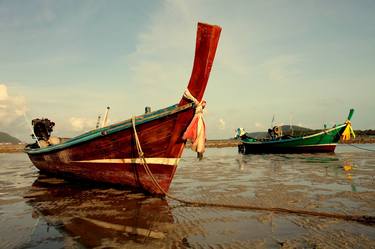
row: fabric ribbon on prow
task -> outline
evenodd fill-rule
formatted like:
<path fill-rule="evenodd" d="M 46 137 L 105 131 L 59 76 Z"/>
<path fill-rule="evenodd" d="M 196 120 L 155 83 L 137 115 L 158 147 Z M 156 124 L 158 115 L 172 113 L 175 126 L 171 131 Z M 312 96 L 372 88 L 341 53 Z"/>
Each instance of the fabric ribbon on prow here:
<path fill-rule="evenodd" d="M 346 141 L 350 140 L 352 134 L 353 138 L 355 138 L 355 134 L 352 128 L 351 123 L 348 119 L 345 123 L 346 125 L 345 129 L 341 136 L 342 141 Z"/>
<path fill-rule="evenodd" d="M 203 110 L 206 104 L 206 101 L 202 99 L 200 102 L 192 95 L 188 89 L 186 89 L 183 96 L 187 99 L 192 101 L 195 105 L 195 114 L 192 120 L 183 135 L 183 139 L 190 140 L 192 144 L 191 149 L 196 152 L 201 153 L 203 153 L 205 150 L 206 135 L 205 124 L 203 116 Z"/>

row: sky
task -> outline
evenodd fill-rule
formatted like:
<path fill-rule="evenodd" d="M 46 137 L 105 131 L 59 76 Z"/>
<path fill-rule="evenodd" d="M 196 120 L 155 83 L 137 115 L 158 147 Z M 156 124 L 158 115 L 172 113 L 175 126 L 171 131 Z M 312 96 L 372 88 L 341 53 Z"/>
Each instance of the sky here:
<path fill-rule="evenodd" d="M 317 129 L 326 124 L 330 126 L 345 121 L 350 108 L 356 109 L 352 122 L 354 129 L 375 129 L 375 1 L 318 0 L 232 1 L 209 0 L 203 1 L 161 0 L 115 1 L 67 0 L 63 1 L 41 0 L 26 1 L 16 0 L 0 0 L 0 131 L 4 131 L 25 141 L 30 141 L 30 119 L 45 117 L 55 121 L 55 135 L 66 137 L 74 136 L 94 128 L 99 114 L 103 114 L 107 106 L 111 107 L 109 115 L 110 122 L 118 122 L 142 113 L 146 105 L 155 110 L 178 103 L 189 81 L 193 63 L 197 22 L 215 24 L 222 27 L 221 37 L 205 95 L 207 105 L 205 112 L 208 139 L 228 138 L 233 137 L 235 128 L 242 127 L 249 132 L 267 130 L 274 115 L 276 124 L 293 124 Z"/>

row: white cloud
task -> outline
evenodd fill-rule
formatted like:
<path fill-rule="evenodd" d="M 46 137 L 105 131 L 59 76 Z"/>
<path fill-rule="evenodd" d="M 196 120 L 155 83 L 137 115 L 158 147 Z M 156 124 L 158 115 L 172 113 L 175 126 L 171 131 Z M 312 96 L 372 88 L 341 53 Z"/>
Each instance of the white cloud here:
<path fill-rule="evenodd" d="M 96 121 L 92 119 L 77 117 L 71 117 L 69 120 L 70 124 L 72 127 L 74 131 L 86 131 L 94 129 L 96 125 Z"/>
<path fill-rule="evenodd" d="M 0 84 L 0 101 L 6 100 L 8 97 L 7 89 L 6 85 L 2 84 Z"/>
<path fill-rule="evenodd" d="M 142 33 L 138 34 L 136 50 L 127 59 L 129 65 L 131 70 L 131 80 L 137 87 L 137 91 L 143 93 L 149 90 L 149 95 L 157 97 L 159 102 L 166 103 L 173 101 L 182 94 L 184 88 L 188 83 L 193 65 L 196 36 L 196 26 L 198 21 L 207 21 L 204 19 L 211 19 L 200 15 L 210 11 L 206 11 L 207 5 L 193 2 L 177 1 L 166 0 L 151 16 L 150 24 L 146 27 Z M 230 34 L 226 34 L 221 36 L 214 64 L 215 75 L 218 77 L 220 71 L 228 72 L 229 78 L 246 75 L 250 72 L 246 57 L 238 47 L 239 41 Z M 217 78 L 216 85 L 221 79 Z M 157 93 L 154 91 L 157 87 Z"/>
<path fill-rule="evenodd" d="M 259 122 L 255 122 L 254 126 L 257 128 L 263 128 L 264 126 Z"/>
<path fill-rule="evenodd" d="M 219 121 L 219 128 L 220 130 L 224 130 L 226 127 L 226 123 L 224 119 L 222 118 L 220 118 Z"/>
<path fill-rule="evenodd" d="M 137 46 L 135 52 L 128 57 L 129 62 L 132 74 L 132 81 L 136 84 L 139 91 L 139 86 L 143 86 L 154 91 L 154 87 L 159 87 L 158 94 L 170 99 L 171 95 L 166 92 L 176 92 L 177 88 L 182 94 L 181 81 L 183 85 L 187 84 L 191 70 L 191 63 L 193 57 L 195 37 L 194 28 L 190 24 L 192 18 L 188 6 L 182 1 L 165 1 L 161 8 L 154 13 L 151 19 L 150 25 L 146 27 L 145 31 L 139 34 L 137 40 Z M 165 87 L 167 89 L 160 89 L 161 88 Z"/>
<path fill-rule="evenodd" d="M 26 101 L 24 96 L 17 96 L 9 95 L 7 86 L 4 84 L 0 84 L 0 124 L 4 127 L 6 128 L 6 126 L 10 125 L 13 121 L 19 117 L 24 115 L 26 111 Z"/>

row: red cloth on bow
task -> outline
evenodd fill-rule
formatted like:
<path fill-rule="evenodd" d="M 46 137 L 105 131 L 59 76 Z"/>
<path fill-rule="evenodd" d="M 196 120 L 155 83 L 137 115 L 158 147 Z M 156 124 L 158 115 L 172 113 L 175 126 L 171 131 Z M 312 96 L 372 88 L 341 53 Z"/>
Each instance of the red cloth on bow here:
<path fill-rule="evenodd" d="M 203 117 L 203 109 L 207 103 L 203 100 L 201 104 L 196 107 L 196 111 L 194 116 L 191 122 L 187 128 L 183 136 L 183 139 L 187 139 L 191 141 L 192 141 L 192 150 L 198 152 L 203 153 L 205 150 L 205 143 L 206 139 L 205 124 Z"/>

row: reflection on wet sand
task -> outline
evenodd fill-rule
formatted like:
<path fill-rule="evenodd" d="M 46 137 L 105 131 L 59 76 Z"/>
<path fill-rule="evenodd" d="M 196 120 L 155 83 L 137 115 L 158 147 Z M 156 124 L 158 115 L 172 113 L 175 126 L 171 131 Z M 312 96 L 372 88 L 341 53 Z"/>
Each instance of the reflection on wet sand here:
<path fill-rule="evenodd" d="M 87 185 L 80 182 L 74 184 L 60 179 L 42 176 L 32 167 L 26 155 L 0 155 L 0 248 L 176 248 L 345 248 L 375 248 L 375 227 L 360 223 L 341 220 L 264 211 L 246 211 L 237 209 L 187 206 L 170 199 L 166 201 L 126 189 L 115 189 L 110 186 Z M 239 155 L 233 148 L 215 149 L 208 149 L 203 160 L 197 160 L 195 153 L 188 151 L 181 160 L 170 190 L 172 195 L 185 199 L 215 203 L 272 207 L 375 216 L 375 153 L 348 151 L 341 152 L 339 146 L 337 154 L 268 155 Z"/>
<path fill-rule="evenodd" d="M 345 162 L 352 162 L 355 166 L 364 157 L 360 154 L 337 154 L 243 155 L 239 154 L 229 156 L 222 150 L 211 151 L 213 155 L 208 154 L 205 160 L 193 164 L 193 160 L 189 158 L 184 159 L 175 180 L 172 190 L 190 196 L 195 199 L 216 203 L 251 205 L 265 207 L 277 207 L 358 215 L 363 214 L 374 215 L 374 197 L 373 164 L 366 163 L 373 157 L 366 154 L 367 162 L 357 169 L 353 165 L 352 176 L 352 181 L 348 181 L 346 173 L 343 169 Z M 208 248 L 212 245 L 219 245 L 223 248 L 350 248 L 359 244 L 364 248 L 375 245 L 372 239 L 375 231 L 372 227 L 353 222 L 315 217 L 283 214 L 268 212 L 257 212 L 226 209 L 200 208 L 181 207 L 173 210 L 174 216 L 180 224 L 185 226 L 194 225 L 197 235 L 185 235 L 192 246 Z M 351 186 L 355 182 L 357 186 L 357 192 L 353 192 Z M 190 163 L 184 168 L 185 161 Z M 185 218 L 181 218 L 179 214 L 183 214 Z"/>
<path fill-rule="evenodd" d="M 146 243 L 152 240 L 163 240 L 169 228 L 169 224 L 173 224 L 173 217 L 169 207 L 167 201 L 159 198 L 151 198 L 146 196 L 141 193 L 135 193 L 125 189 L 101 188 L 94 188 L 89 185 L 73 184 L 60 179 L 40 175 L 33 185 L 31 189 L 25 196 L 29 205 L 33 207 L 34 213 L 42 217 L 49 224 L 51 224 L 61 232 L 65 233 L 76 240 L 79 243 L 87 247 L 123 245 L 130 241 L 138 243 Z"/>
<path fill-rule="evenodd" d="M 353 192 L 357 192 L 356 186 L 354 180 L 353 181 L 353 176 L 355 173 L 354 169 L 354 165 L 352 161 L 348 160 L 349 161 L 344 161 L 342 168 L 342 170 L 343 170 L 347 180 L 350 184 Z"/>

